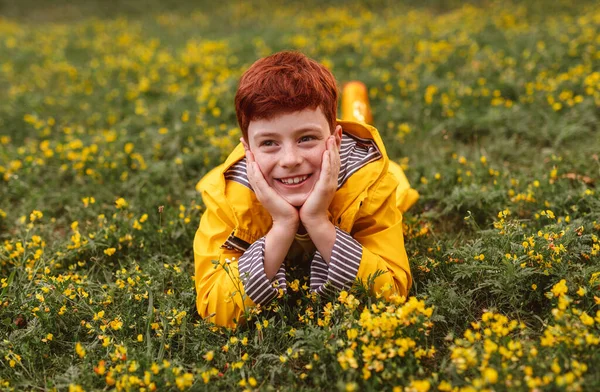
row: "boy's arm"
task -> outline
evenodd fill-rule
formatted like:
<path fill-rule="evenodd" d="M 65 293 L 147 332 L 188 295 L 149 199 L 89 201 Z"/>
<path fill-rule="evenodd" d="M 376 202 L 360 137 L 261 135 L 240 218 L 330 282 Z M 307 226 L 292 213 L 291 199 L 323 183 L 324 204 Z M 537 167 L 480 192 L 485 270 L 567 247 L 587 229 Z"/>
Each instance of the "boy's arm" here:
<path fill-rule="evenodd" d="M 336 235 L 330 262 L 326 263 L 321 254 L 317 251 L 311 266 L 311 289 L 321 294 L 330 288 L 341 290 L 350 288 L 357 278 L 365 283 L 379 271 L 384 272 L 374 280 L 374 292 L 382 291 L 385 297 L 395 293 L 406 296 L 411 286 L 411 274 L 403 239 L 402 216 L 396 205 L 395 190 L 397 183 L 393 177 L 386 175 L 368 197 L 359 211 L 351 233 L 347 233 L 336 227 Z"/>
<path fill-rule="evenodd" d="M 290 232 L 289 228 L 280 226 L 273 226 L 266 236 L 259 239 L 250 246 L 239 259 L 239 271 L 243 285 L 248 296 L 255 304 L 267 305 L 278 293 L 280 288 L 286 292 L 285 269 L 283 262 L 294 238 L 294 231 Z M 272 281 L 276 282 L 277 287 L 273 287 Z"/>
<path fill-rule="evenodd" d="M 311 266 L 311 289 L 320 292 L 330 285 L 324 285 L 329 281 L 332 287 L 340 289 L 351 286 L 355 279 L 361 262 L 362 248 L 350 235 L 337 228 L 328 219 L 328 209 L 337 189 L 340 166 L 339 150 L 341 141 L 339 137 L 331 136 L 327 141 L 327 149 L 323 155 L 320 177 L 313 190 L 300 211 L 300 218 L 317 250 Z"/>
<path fill-rule="evenodd" d="M 261 261 L 263 267 L 268 279 L 272 279 L 280 268 L 289 249 L 293 241 L 299 225 L 300 219 L 297 210 L 273 190 L 266 181 L 255 159 L 246 142 L 242 137 L 241 141 L 244 146 L 247 160 L 247 172 L 248 180 L 258 200 L 261 204 L 270 213 L 272 220 L 272 227 L 265 239 L 265 247 Z"/>
<path fill-rule="evenodd" d="M 318 180 L 306 201 L 301 208 L 299 214 L 301 220 L 317 250 L 326 263 L 330 262 L 336 239 L 336 230 L 333 224 L 328 220 L 328 210 L 337 189 L 338 183 L 338 176 L 340 168 L 340 158 L 339 153 L 340 143 L 340 139 L 332 135 L 326 142 L 326 150 L 323 154 L 320 174 Z"/>

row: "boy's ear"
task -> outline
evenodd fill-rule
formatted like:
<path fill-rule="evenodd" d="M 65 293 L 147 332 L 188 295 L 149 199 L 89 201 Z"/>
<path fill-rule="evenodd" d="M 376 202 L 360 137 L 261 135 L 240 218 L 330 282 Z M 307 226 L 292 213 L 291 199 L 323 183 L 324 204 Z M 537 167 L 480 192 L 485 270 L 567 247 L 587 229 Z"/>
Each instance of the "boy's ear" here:
<path fill-rule="evenodd" d="M 337 124 L 335 129 L 333 133 L 334 137 L 335 137 L 336 145 L 338 148 L 339 149 L 341 145 L 342 133 L 342 129 L 341 125 Z"/>
<path fill-rule="evenodd" d="M 240 141 L 243 145 L 245 150 L 249 150 L 249 146 L 246 142 L 243 136 L 242 138 L 241 136 Z"/>

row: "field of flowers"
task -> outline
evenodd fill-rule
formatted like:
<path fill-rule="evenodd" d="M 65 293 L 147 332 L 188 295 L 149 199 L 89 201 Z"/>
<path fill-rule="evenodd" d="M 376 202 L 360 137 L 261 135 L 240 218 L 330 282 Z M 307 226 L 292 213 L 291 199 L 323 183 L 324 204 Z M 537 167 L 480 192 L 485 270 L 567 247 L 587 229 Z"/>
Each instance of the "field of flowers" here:
<path fill-rule="evenodd" d="M 109 11 L 94 1 L 78 7 L 65 1 L 41 2 L 30 0 L 0 8 L 0 390 L 291 390 L 498 391 L 505 390 L 600 391 L 600 200 L 597 186 L 600 176 L 600 4 L 592 2 L 540 1 L 528 7 L 499 2 L 441 7 L 441 1 L 410 6 L 381 1 L 320 7 L 311 2 L 274 8 L 267 3 L 237 2 L 209 8 L 123 2 L 123 10 Z M 392 158 L 401 164 L 422 198 L 405 216 L 405 240 L 415 280 L 409 297 L 386 301 L 362 288 L 320 300 L 309 293 L 305 279 L 288 282 L 289 295 L 252 314 L 247 324 L 235 331 L 221 330 L 202 321 L 195 312 L 192 241 L 204 207 L 194 185 L 229 153 L 240 136 L 232 103 L 239 75 L 258 57 L 292 47 L 329 65 L 340 83 L 358 78 L 368 85 L 375 120 Z"/>

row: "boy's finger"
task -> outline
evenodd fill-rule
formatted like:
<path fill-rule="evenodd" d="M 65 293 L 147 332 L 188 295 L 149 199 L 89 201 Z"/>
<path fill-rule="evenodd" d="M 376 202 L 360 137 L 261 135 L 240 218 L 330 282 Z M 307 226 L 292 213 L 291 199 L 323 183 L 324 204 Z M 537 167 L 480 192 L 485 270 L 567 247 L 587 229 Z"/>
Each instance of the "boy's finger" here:
<path fill-rule="evenodd" d="M 331 156 L 329 149 L 324 152 L 321 169 L 321 174 L 319 178 L 318 182 L 327 183 L 329 178 L 327 178 L 331 175 L 330 170 L 331 167 L 330 162 L 330 154 Z"/>
<path fill-rule="evenodd" d="M 340 166 L 340 157 L 339 150 L 337 150 L 337 148 L 334 148 L 331 158 L 332 166 L 337 173 L 336 172 L 336 177 L 339 172 Z M 335 147 L 335 143 L 334 146 Z"/>
<path fill-rule="evenodd" d="M 332 149 L 331 149 L 334 153 L 334 157 L 339 157 L 340 150 L 337 145 L 335 139 L 336 138 L 332 136 L 331 142 L 332 146 Z"/>
<path fill-rule="evenodd" d="M 255 183 L 264 191 L 269 187 L 256 162 L 251 162 L 251 167 L 252 165 L 254 175 Z"/>
<path fill-rule="evenodd" d="M 248 149 L 246 150 L 245 151 L 245 155 L 248 162 L 255 162 L 254 156 L 252 152 Z"/>
<path fill-rule="evenodd" d="M 258 197 L 264 193 L 264 179 L 255 162 L 249 162 L 248 167 L 251 173 L 251 177 L 249 179 L 254 190 Z"/>

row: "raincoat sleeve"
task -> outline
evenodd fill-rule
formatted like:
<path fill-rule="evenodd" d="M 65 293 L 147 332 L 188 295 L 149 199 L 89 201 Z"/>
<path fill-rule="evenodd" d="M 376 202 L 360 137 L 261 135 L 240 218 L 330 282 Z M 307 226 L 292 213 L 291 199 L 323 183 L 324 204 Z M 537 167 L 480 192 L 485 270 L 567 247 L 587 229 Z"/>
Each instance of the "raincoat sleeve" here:
<path fill-rule="evenodd" d="M 388 174 L 380 182 L 364 201 L 358 210 L 356 220 L 349 234 L 336 226 L 336 237 L 329 266 L 325 263 L 317 251 L 311 266 L 311 289 L 319 293 L 334 290 L 349 289 L 357 280 L 366 285 L 372 280 L 374 292 L 383 294 L 386 298 L 393 294 L 407 296 L 412 280 L 403 238 L 402 215 L 397 205 L 396 190 L 398 182 Z"/>
<path fill-rule="evenodd" d="M 234 229 L 234 223 L 218 200 L 204 189 L 202 195 L 206 210 L 203 215 L 194 239 L 195 280 L 197 310 L 200 316 L 220 326 L 235 327 L 242 319 L 245 311 L 257 304 L 265 304 L 271 301 L 278 293 L 280 289 L 285 289 L 285 271 L 282 267 L 271 282 L 266 276 L 263 265 L 264 255 L 264 237 L 256 241 L 245 250 L 229 245 L 228 240 Z"/>

